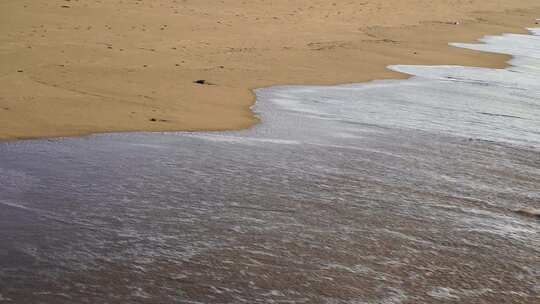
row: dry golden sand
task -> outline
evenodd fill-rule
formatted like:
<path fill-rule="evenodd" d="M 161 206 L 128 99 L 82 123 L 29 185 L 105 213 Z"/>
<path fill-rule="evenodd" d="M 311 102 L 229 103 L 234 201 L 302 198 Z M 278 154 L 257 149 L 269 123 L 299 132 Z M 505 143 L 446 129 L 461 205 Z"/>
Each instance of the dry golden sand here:
<path fill-rule="evenodd" d="M 384 68 L 390 64 L 453 64 L 496 67 L 502 67 L 508 58 L 448 47 L 447 43 L 453 41 L 472 41 L 484 35 L 506 32 L 524 32 L 524 27 L 534 25 L 534 20 L 540 16 L 540 0 L 366 0 L 362 1 L 264 0 L 237 1 L 183 0 L 2 0 L 0 6 L 0 139 L 9 139 L 77 135 L 98 132 L 152 130 L 219 130 L 245 128 L 258 121 L 249 108 L 254 101 L 253 88 L 282 84 L 329 84 L 359 82 L 373 79 L 405 77 Z M 204 79 L 216 85 L 197 85 L 193 80 Z"/>

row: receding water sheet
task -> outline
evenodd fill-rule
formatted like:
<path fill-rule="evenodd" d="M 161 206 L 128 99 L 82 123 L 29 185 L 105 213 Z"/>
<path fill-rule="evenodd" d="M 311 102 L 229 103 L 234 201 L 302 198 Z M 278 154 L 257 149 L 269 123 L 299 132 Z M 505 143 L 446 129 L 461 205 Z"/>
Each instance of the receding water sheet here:
<path fill-rule="evenodd" d="M 144 133 L 100 135 L 78 138 L 9 142 L 0 144 L 0 302 L 29 303 L 439 303 L 454 301 L 461 303 L 537 303 L 540 299 L 540 224 L 535 216 L 540 206 L 540 31 L 532 29 L 532 35 L 506 35 L 484 38 L 482 44 L 458 44 L 454 46 L 513 55 L 510 67 L 501 70 L 458 66 L 393 66 L 389 68 L 414 76 L 407 80 L 389 80 L 338 86 L 288 86 L 258 89 L 255 110 L 263 123 L 246 131 L 206 133 Z"/>

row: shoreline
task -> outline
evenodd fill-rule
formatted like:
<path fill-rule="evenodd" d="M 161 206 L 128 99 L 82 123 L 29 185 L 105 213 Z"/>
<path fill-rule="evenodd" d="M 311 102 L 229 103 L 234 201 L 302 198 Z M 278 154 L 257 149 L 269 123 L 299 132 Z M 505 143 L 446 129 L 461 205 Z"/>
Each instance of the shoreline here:
<path fill-rule="evenodd" d="M 485 35 L 492 35 L 506 32 L 527 33 L 526 27 L 533 27 L 536 19 L 540 14 L 540 6 L 529 9 L 520 8 L 481 13 L 472 10 L 461 21 L 449 16 L 442 19 L 435 12 L 432 20 L 422 20 L 419 16 L 417 24 L 393 25 L 374 25 L 364 24 L 353 34 L 339 32 L 341 24 L 330 22 L 330 33 L 314 42 L 281 41 L 289 36 L 276 35 L 279 43 L 241 37 L 234 41 L 241 44 L 251 42 L 255 47 L 234 48 L 215 56 L 229 41 L 215 37 L 205 42 L 216 47 L 195 48 L 195 42 L 186 42 L 185 63 L 174 63 L 173 47 L 166 51 L 164 45 L 174 41 L 163 38 L 157 45 L 163 48 L 144 52 L 157 53 L 153 63 L 134 68 L 134 62 L 141 64 L 148 55 L 126 47 L 117 49 L 117 44 L 128 45 L 143 34 L 138 33 L 132 37 L 110 37 L 108 42 L 96 49 L 96 43 L 80 44 L 74 36 L 73 41 L 67 40 L 74 30 L 56 30 L 55 37 L 38 44 L 32 36 L 25 37 L 25 51 L 21 51 L 24 45 L 14 45 L 13 40 L 24 34 L 9 35 L 0 54 L 4 59 L 0 70 L 4 84 L 0 89 L 0 119 L 3 123 L 0 132 L 0 141 L 81 136 L 102 133 L 188 131 L 223 131 L 246 129 L 260 122 L 251 108 L 256 102 L 254 89 L 284 85 L 334 85 L 388 79 L 407 79 L 408 75 L 386 69 L 390 64 L 443 65 L 456 65 L 501 68 L 507 67 L 510 56 L 459 49 L 449 46 L 450 42 L 473 42 Z M 216 85 L 200 85 L 192 82 L 200 78 Z M 216 29 L 194 32 L 212 35 Z M 270 66 L 270 60 L 283 61 L 281 65 Z M 265 23 L 270 30 L 280 30 L 279 25 L 273 27 Z M 175 26 L 162 26 L 164 33 Z M 12 8 L 23 4 L 8 3 Z M 200 61 L 193 60 L 193 56 L 201 56 Z M 290 23 L 282 28 L 295 28 Z M 300 38 L 311 41 L 313 37 Z M 16 22 L 8 19 L 4 23 Z M 50 58 L 42 58 L 49 53 Z"/>
<path fill-rule="evenodd" d="M 284 86 L 256 90 L 258 101 L 253 109 L 265 122 L 245 131 L 210 133 L 132 133 L 18 142 L 0 144 L 0 236 L 3 248 L 0 294 L 14 303 L 105 302 L 194 303 L 375 303 L 394 302 L 435 303 L 442 302 L 527 303 L 536 296 L 536 272 L 540 239 L 535 218 L 540 203 L 538 160 L 540 149 L 540 98 L 540 27 L 531 30 L 532 36 L 510 34 L 486 38 L 484 44 L 456 44 L 457 47 L 512 54 L 512 67 L 503 70 L 458 66 L 394 66 L 390 68 L 416 76 L 406 80 L 384 80 L 341 86 Z"/>

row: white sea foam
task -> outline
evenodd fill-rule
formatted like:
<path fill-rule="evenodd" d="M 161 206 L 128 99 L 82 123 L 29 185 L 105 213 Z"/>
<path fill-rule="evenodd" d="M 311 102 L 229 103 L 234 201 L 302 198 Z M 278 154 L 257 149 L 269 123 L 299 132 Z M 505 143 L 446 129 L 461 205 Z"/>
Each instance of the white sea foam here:
<path fill-rule="evenodd" d="M 416 76 L 406 80 L 373 81 L 369 83 L 334 86 L 287 86 L 263 89 L 256 91 L 260 101 L 255 108 L 266 123 L 266 133 L 293 140 L 305 140 L 327 136 L 334 137 L 349 133 L 342 129 L 347 125 L 353 123 L 419 130 L 465 137 L 540 147 L 540 51 L 540 36 L 506 34 L 501 36 L 489 36 L 482 39 L 483 43 L 469 44 L 451 44 L 458 47 L 513 55 L 510 68 L 500 69 L 454 66 L 428 66 L 392 65 L 390 69 Z M 538 30 L 531 29 L 532 33 L 539 34 Z"/>
<path fill-rule="evenodd" d="M 299 144 L 300 142 L 292 140 L 277 139 L 267 138 L 261 138 L 237 136 L 224 135 L 204 134 L 193 134 L 191 136 L 207 140 L 209 141 L 224 142 L 239 144 L 247 144 L 266 143 L 279 144 L 292 145 Z"/>

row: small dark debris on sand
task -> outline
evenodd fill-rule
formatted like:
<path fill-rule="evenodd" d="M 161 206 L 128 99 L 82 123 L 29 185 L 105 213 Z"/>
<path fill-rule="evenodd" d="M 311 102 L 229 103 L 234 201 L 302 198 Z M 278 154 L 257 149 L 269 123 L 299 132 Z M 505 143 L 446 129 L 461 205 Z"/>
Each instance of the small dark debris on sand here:
<path fill-rule="evenodd" d="M 162 119 L 150 118 L 149 121 L 156 122 L 167 122 L 170 120 Z"/>
<path fill-rule="evenodd" d="M 204 85 L 216 85 L 214 84 L 209 82 L 203 79 L 199 80 L 195 80 L 194 82 L 195 84 Z"/>

